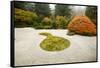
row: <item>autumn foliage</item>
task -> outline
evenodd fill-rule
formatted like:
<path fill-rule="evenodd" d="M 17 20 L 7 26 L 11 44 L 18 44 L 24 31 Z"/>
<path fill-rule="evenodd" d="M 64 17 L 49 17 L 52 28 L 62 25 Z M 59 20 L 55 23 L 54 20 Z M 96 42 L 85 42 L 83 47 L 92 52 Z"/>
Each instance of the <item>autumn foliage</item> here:
<path fill-rule="evenodd" d="M 72 32 L 83 35 L 96 35 L 96 27 L 94 23 L 86 16 L 74 16 L 73 18 L 68 25 L 68 29 L 71 33 Z"/>

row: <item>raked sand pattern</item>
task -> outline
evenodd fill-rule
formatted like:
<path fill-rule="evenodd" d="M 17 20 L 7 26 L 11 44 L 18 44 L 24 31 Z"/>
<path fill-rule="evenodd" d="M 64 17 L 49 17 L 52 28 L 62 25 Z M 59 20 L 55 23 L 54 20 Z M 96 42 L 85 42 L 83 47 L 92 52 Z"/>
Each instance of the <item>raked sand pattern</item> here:
<path fill-rule="evenodd" d="M 32 28 L 15 28 L 15 64 L 16 66 L 31 65 L 35 65 L 48 64 L 63 63 L 81 62 L 94 61 L 96 61 L 96 36 L 91 37 L 78 35 L 68 36 L 67 34 L 67 30 L 62 30 L 58 29 L 56 30 L 50 29 L 46 29 L 36 30 Z M 57 52 L 51 52 L 43 50 L 40 48 L 40 44 L 42 40 L 46 38 L 46 36 L 44 36 L 38 34 L 42 32 L 47 32 L 52 34 L 53 35 L 65 38 L 69 40 L 70 42 L 71 43 L 69 48 L 67 48 L 64 50 Z"/>

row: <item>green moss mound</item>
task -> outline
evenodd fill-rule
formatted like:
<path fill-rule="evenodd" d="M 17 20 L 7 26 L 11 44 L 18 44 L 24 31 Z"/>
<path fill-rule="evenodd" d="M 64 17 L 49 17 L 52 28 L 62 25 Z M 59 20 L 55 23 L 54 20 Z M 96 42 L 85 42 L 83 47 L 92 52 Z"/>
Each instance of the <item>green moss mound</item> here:
<path fill-rule="evenodd" d="M 69 47 L 70 45 L 70 41 L 64 38 L 51 35 L 50 33 L 40 33 L 40 35 L 44 35 L 48 37 L 47 38 L 43 40 L 40 44 L 40 46 L 43 50 L 50 51 L 60 51 L 65 49 Z"/>

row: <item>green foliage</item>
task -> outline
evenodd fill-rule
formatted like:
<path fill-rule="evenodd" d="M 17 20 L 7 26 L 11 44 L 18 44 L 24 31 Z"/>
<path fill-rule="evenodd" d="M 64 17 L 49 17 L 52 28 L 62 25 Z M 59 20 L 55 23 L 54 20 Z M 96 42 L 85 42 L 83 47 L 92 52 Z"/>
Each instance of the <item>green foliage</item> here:
<path fill-rule="evenodd" d="M 52 24 L 52 20 L 50 18 L 46 17 L 41 21 L 43 22 L 41 22 L 44 27 L 42 28 L 44 28 L 47 29 L 45 28 L 50 29 Z"/>
<path fill-rule="evenodd" d="M 50 9 L 48 4 L 41 4 L 37 3 L 39 4 L 35 4 L 35 13 L 36 11 L 37 15 L 41 15 L 42 17 L 45 16 L 50 16 Z"/>
<path fill-rule="evenodd" d="M 57 5 L 56 4 L 55 9 L 51 10 L 50 5 L 51 4 L 44 4 L 36 3 L 22 2 L 16 2 L 18 1 L 14 2 L 14 9 L 15 7 L 14 12 L 14 23 L 15 27 L 32 27 L 36 29 L 66 29 L 67 27 L 67 25 L 69 21 L 70 15 L 70 11 L 69 6 L 65 5 Z"/>
<path fill-rule="evenodd" d="M 25 8 L 26 10 L 25 5 L 27 5 L 27 3 L 23 1 L 24 2 L 15 1 L 14 3 L 14 7 L 17 8 L 25 10 Z"/>
<path fill-rule="evenodd" d="M 40 20 L 38 16 L 38 18 L 37 21 L 34 23 L 33 24 L 34 26 L 33 27 L 37 29 L 50 29 L 52 24 L 52 22 L 51 18 L 45 17 L 40 21 L 38 20 Z"/>
<path fill-rule="evenodd" d="M 25 6 L 26 10 L 33 12 L 35 11 L 35 4 L 33 3 L 27 3 Z"/>
<path fill-rule="evenodd" d="M 56 28 L 58 29 L 63 28 L 61 29 L 66 29 L 67 27 L 67 22 L 68 24 L 66 16 L 56 16 L 55 22 L 56 24 Z"/>
<path fill-rule="evenodd" d="M 34 3 L 30 3 L 26 2 L 22 1 L 24 2 L 20 1 L 22 2 L 17 1 L 15 2 L 14 3 L 14 7 L 17 8 L 30 11 L 34 12 L 34 5 L 35 7 Z"/>
<path fill-rule="evenodd" d="M 72 10 L 69 5 L 60 4 L 50 5 L 52 4 L 37 3 L 33 3 L 21 1 L 22 2 L 16 1 L 14 1 L 14 9 L 15 7 L 14 14 L 14 23 L 15 27 L 28 27 L 28 26 L 38 29 L 66 29 L 68 24 L 73 18 L 71 14 L 72 13 L 71 10 Z M 92 6 L 88 6 L 86 9 L 86 15 L 92 20 L 95 25 L 97 21 L 97 7 Z"/>
<path fill-rule="evenodd" d="M 37 15 L 35 13 L 28 11 L 26 11 L 21 9 L 15 8 L 15 13 L 14 11 L 15 16 L 14 14 L 15 27 L 20 27 L 21 26 L 26 27 L 27 26 L 31 26 L 33 22 L 35 22 L 37 18 Z"/>
<path fill-rule="evenodd" d="M 90 7 L 90 6 L 86 8 L 86 15 L 92 20 L 95 25 L 97 21 L 97 19 L 96 21 L 97 17 L 97 7 Z"/>
<path fill-rule="evenodd" d="M 71 16 L 71 12 L 70 14 L 71 10 L 68 5 L 56 5 L 55 8 L 55 13 L 56 17 L 57 15 L 61 16 L 65 16 L 70 17 Z"/>

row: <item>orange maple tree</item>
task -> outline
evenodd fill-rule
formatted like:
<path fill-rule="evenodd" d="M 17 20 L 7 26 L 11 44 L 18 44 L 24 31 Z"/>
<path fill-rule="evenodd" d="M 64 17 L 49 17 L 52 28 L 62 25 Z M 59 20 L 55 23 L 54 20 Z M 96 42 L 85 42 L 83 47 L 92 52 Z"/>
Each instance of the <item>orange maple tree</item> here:
<path fill-rule="evenodd" d="M 69 31 L 74 32 L 78 34 L 87 35 L 96 35 L 96 27 L 94 23 L 86 16 L 74 16 L 70 23 L 69 23 L 67 28 L 68 28 Z"/>

